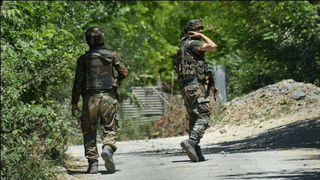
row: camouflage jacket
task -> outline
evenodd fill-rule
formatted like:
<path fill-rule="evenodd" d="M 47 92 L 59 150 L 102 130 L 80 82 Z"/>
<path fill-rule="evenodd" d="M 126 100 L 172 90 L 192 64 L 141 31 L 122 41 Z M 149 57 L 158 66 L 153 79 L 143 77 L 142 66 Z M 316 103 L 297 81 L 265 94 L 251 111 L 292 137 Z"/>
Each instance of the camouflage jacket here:
<path fill-rule="evenodd" d="M 86 61 L 85 55 L 81 55 L 78 59 L 77 62 L 76 71 L 73 88 L 72 91 L 72 104 L 77 104 L 81 94 L 83 98 L 85 94 L 85 86 L 86 88 L 85 79 L 86 78 L 85 75 L 86 75 L 85 70 L 85 59 Z M 117 53 L 115 53 L 115 56 L 113 61 L 112 62 L 113 67 L 114 67 L 118 74 L 117 80 L 119 87 L 123 82 L 126 77 L 127 77 L 128 71 L 120 57 L 119 57 Z M 104 48 L 102 45 L 101 47 L 96 47 L 92 49 L 100 48 Z"/>
<path fill-rule="evenodd" d="M 180 82 L 184 84 L 195 80 L 196 81 L 200 80 L 199 77 L 202 76 L 201 80 L 203 80 L 203 75 L 205 72 L 206 65 L 205 58 L 205 51 L 202 51 L 199 49 L 203 44 L 204 43 L 198 40 L 191 40 L 190 38 L 186 39 L 187 38 L 183 39 L 179 47 L 179 50 L 177 54 L 178 56 L 178 62 L 176 68 Z"/>

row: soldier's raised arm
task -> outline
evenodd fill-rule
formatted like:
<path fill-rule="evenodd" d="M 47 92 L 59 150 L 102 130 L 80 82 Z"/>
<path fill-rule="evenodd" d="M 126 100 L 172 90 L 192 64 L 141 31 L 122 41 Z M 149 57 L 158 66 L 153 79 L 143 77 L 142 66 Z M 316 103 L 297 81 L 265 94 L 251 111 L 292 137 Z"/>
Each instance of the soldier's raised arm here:
<path fill-rule="evenodd" d="M 187 33 L 189 33 L 191 38 L 199 38 L 204 40 L 206 42 L 204 43 L 200 43 L 202 44 L 195 48 L 199 49 L 197 50 L 206 51 L 213 51 L 217 49 L 217 46 L 211 39 L 204 35 L 202 30 L 201 28 L 198 32 L 194 31 L 190 31 Z"/>

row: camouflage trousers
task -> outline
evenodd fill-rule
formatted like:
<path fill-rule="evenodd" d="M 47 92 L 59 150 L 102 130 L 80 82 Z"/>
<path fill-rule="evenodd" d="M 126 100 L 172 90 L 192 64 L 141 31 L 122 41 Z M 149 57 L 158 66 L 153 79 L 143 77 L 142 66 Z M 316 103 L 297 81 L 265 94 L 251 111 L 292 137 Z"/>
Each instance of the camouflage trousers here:
<path fill-rule="evenodd" d="M 113 91 L 108 91 L 103 93 L 93 93 L 85 95 L 83 102 L 83 109 L 81 123 L 81 127 L 83 134 L 85 153 L 86 158 L 93 160 L 98 159 L 99 156 L 96 142 L 97 132 L 97 126 L 99 121 L 103 131 L 103 142 L 102 149 L 106 146 L 110 146 L 115 152 L 117 148 L 115 144 L 118 137 L 117 133 L 119 128 L 117 114 L 117 100 L 115 95 Z"/>
<path fill-rule="evenodd" d="M 210 116 L 210 102 L 209 97 L 205 98 L 206 89 L 205 85 L 201 84 L 202 83 L 198 83 L 196 84 L 188 85 L 184 86 L 180 86 L 180 88 L 185 104 L 188 113 L 189 119 L 189 138 L 199 143 L 205 132 L 205 131 L 208 127 Z"/>

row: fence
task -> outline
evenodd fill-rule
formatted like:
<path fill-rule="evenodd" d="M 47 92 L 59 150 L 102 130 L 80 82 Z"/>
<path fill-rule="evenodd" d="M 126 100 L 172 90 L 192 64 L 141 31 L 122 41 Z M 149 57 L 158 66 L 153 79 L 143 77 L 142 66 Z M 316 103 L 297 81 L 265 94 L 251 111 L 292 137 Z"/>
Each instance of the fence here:
<path fill-rule="evenodd" d="M 219 94 L 220 94 L 224 103 L 228 102 L 227 101 L 226 80 L 226 74 L 224 70 L 221 65 L 214 65 L 213 67 L 214 71 L 215 81 L 216 85 L 219 90 Z"/>
<path fill-rule="evenodd" d="M 120 105 L 120 111 L 123 115 L 134 119 L 138 122 L 151 121 L 155 120 L 159 118 L 163 115 L 165 107 L 164 102 L 161 98 L 159 94 L 161 93 L 159 87 L 134 87 L 132 90 L 132 94 L 135 95 L 136 99 L 137 100 L 139 104 L 132 102 L 129 101 L 131 100 L 124 100 Z"/>

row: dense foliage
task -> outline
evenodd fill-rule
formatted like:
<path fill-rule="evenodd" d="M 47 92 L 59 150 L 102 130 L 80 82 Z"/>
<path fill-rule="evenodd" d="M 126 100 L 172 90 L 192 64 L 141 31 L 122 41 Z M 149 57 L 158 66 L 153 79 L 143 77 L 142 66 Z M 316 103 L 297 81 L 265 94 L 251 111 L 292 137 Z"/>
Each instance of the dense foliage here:
<path fill-rule="evenodd" d="M 78 24 L 78 19 L 82 18 L 85 23 L 89 18 L 84 11 L 85 6 L 72 2 L 68 3 L 60 1 L 54 2 L 6 1 L 2 4 L 1 11 L 2 15 L 1 34 L 1 107 L 2 111 L 1 116 L 2 121 L 1 126 L 1 178 L 10 179 L 45 179 L 56 176 L 55 170 L 50 168 L 54 163 L 58 164 L 66 145 L 69 122 L 64 118 L 69 117 L 62 110 L 65 105 L 65 99 L 62 97 L 56 98 L 53 96 L 57 90 L 71 82 L 73 78 L 73 74 L 75 63 L 73 58 L 83 52 L 85 46 L 76 39 L 73 33 L 78 34 L 82 33 L 83 24 Z M 71 4 L 74 8 L 68 8 Z M 69 109 L 69 101 L 67 107 Z"/>
<path fill-rule="evenodd" d="M 319 4 L 313 5 L 306 1 L 292 2 L 265 2 L 254 1 L 250 2 L 233 2 L 228 8 L 224 8 L 225 13 L 220 16 L 218 21 L 227 18 L 234 23 L 226 24 L 221 23 L 221 34 L 225 34 L 233 44 L 229 44 L 225 55 L 218 57 L 218 63 L 224 64 L 229 74 L 229 99 L 257 89 L 267 85 L 275 83 L 285 79 L 293 79 L 300 82 L 314 83 L 319 87 L 320 81 L 319 75 L 320 71 L 320 61 L 319 57 L 320 41 L 319 31 L 320 33 Z"/>
<path fill-rule="evenodd" d="M 218 50 L 205 54 L 210 65 L 219 64 L 224 66 L 228 75 L 228 99 L 239 96 L 269 84 L 275 83 L 285 79 L 311 83 L 320 86 L 320 61 L 319 57 L 320 35 L 320 4 L 316 2 L 300 1 L 265 2 L 255 1 L 205 1 L 116 1 L 112 2 L 102 1 L 1 1 L 1 110 L 1 139 L 1 177 L 13 179 L 47 179 L 56 175 L 54 169 L 50 167 L 61 162 L 68 135 L 80 127 L 70 115 L 70 102 L 71 90 L 77 58 L 88 49 L 83 34 L 88 27 L 95 26 L 103 27 L 106 35 L 106 46 L 120 53 L 129 70 L 129 77 L 120 90 L 122 99 L 129 96 L 129 87 L 134 86 L 157 85 L 157 76 L 160 76 L 164 91 L 170 91 L 173 67 L 176 61 L 176 54 L 185 25 L 189 19 L 199 18 L 205 22 L 205 34 L 218 45 Z M 179 93 L 175 76 L 174 93 Z"/>

